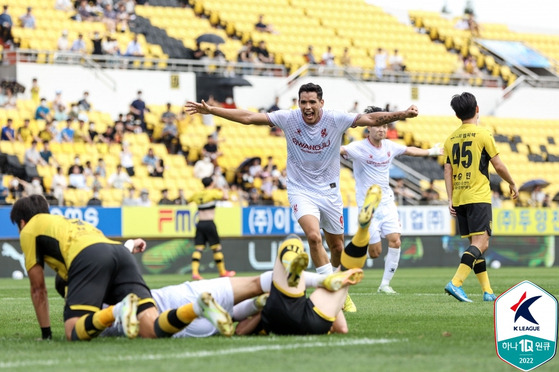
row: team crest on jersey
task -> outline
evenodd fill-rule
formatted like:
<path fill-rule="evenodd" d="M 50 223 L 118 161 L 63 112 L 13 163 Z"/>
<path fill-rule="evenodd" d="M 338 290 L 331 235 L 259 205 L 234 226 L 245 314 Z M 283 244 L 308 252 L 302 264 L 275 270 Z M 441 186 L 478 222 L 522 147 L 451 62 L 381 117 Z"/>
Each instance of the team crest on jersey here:
<path fill-rule="evenodd" d="M 293 207 L 293 211 L 296 212 L 298 211 L 298 207 L 296 203 Z"/>
<path fill-rule="evenodd" d="M 391 156 L 391 152 L 389 150 L 387 153 L 388 158 L 389 157 Z"/>
<path fill-rule="evenodd" d="M 325 128 L 321 130 L 321 137 L 323 137 L 323 138 L 327 136 L 327 132 L 326 128 Z"/>
<path fill-rule="evenodd" d="M 371 154 L 369 154 L 369 159 L 373 159 L 373 155 Z"/>
<path fill-rule="evenodd" d="M 296 131 L 297 134 L 300 135 L 301 135 L 302 131 L 299 127 Z"/>

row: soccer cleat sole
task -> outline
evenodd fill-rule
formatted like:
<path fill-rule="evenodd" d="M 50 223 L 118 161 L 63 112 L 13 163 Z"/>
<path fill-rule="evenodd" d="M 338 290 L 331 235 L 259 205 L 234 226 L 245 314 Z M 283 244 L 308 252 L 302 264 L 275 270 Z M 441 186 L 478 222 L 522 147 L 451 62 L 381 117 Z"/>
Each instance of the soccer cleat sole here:
<path fill-rule="evenodd" d="M 309 258 L 307 252 L 300 252 L 291 262 L 289 267 L 287 280 L 288 286 L 293 287 L 297 287 L 299 283 L 301 274 L 307 267 L 309 262 Z"/>
<path fill-rule="evenodd" d="M 124 334 L 130 339 L 136 338 L 139 332 L 139 322 L 137 318 L 137 310 L 139 299 L 137 295 L 132 293 L 126 296 L 121 311 L 124 313 L 120 315 L 120 321 Z"/>
<path fill-rule="evenodd" d="M 226 310 L 217 303 L 211 294 L 207 292 L 203 292 L 199 298 L 199 304 L 203 311 L 204 317 L 211 322 L 214 327 L 223 335 L 228 337 L 232 336 L 234 332 L 234 328 L 231 316 L 229 314 Z"/>
<path fill-rule="evenodd" d="M 362 281 L 364 274 L 362 269 L 358 268 L 354 268 L 346 271 L 341 271 L 331 274 L 324 280 L 323 284 L 326 289 L 330 291 L 336 291 L 342 288 L 347 286 L 356 284 Z"/>
<path fill-rule="evenodd" d="M 368 190 L 362 207 L 359 213 L 358 220 L 361 227 L 365 227 L 369 224 L 374 212 L 381 200 L 382 192 L 379 185 L 372 185 Z"/>

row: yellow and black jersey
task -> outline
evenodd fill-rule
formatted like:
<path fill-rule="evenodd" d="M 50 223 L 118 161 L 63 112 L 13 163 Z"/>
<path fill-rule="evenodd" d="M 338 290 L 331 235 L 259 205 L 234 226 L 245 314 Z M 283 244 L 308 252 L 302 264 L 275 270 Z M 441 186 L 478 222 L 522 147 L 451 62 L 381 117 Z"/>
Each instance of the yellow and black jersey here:
<path fill-rule="evenodd" d="M 121 244 L 117 242 L 106 238 L 102 232 L 90 224 L 77 219 L 67 219 L 59 215 L 37 214 L 29 220 L 20 233 L 20 239 L 21 247 L 25 257 L 25 263 L 27 271 L 37 264 L 43 267 L 45 263 L 60 275 L 63 280 L 68 280 L 68 271 L 75 257 L 85 248 L 97 243 Z"/>
<path fill-rule="evenodd" d="M 193 194 L 193 196 L 188 201 L 193 202 L 198 205 L 198 210 L 206 210 L 215 208 L 217 201 L 222 200 L 224 195 L 222 190 L 216 189 L 204 189 Z"/>
<path fill-rule="evenodd" d="M 474 124 L 462 124 L 459 128 L 450 135 L 445 142 L 444 148 L 446 157 L 446 162 L 452 166 L 453 186 L 452 202 L 453 206 L 457 206 L 474 203 L 491 203 L 491 193 L 489 179 L 489 170 L 488 170 L 490 159 L 499 154 L 493 137 L 489 130 L 482 128 Z"/>

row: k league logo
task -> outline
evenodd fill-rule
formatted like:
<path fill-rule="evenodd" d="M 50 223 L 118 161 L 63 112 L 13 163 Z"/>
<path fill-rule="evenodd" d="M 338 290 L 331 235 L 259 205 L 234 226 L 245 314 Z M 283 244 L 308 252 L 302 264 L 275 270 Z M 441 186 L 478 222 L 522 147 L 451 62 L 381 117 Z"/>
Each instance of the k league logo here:
<path fill-rule="evenodd" d="M 510 289 L 496 299 L 494 312 L 496 350 L 500 359 L 517 368 L 524 371 L 529 371 L 545 363 L 553 358 L 556 352 L 558 329 L 558 303 L 555 297 L 535 284 L 528 281 L 523 281 Z"/>

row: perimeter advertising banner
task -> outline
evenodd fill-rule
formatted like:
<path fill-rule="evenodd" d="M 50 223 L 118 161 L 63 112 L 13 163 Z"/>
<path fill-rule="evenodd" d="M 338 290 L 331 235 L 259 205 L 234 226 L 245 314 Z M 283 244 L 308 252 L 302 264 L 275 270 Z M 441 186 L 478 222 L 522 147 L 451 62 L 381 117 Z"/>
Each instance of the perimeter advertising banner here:
<path fill-rule="evenodd" d="M 132 237 L 153 238 L 171 238 L 178 237 L 185 238 L 194 237 L 198 215 L 196 206 L 168 206 L 144 208 L 136 207 L 122 207 L 122 236 L 126 238 Z M 214 220 L 217 226 L 220 236 L 236 237 L 241 235 L 240 207 L 231 207 L 229 208 L 216 208 Z"/>
<path fill-rule="evenodd" d="M 559 210 L 548 208 L 521 208 L 509 209 L 493 208 L 493 235 L 555 235 L 559 234 Z"/>

